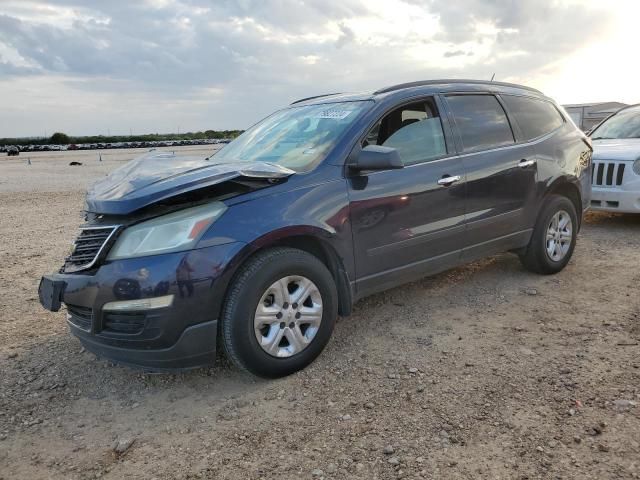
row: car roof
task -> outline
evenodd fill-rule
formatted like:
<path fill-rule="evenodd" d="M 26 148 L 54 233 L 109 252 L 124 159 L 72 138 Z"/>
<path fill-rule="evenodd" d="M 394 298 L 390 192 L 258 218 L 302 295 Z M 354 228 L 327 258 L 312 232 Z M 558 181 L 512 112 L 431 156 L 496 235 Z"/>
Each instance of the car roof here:
<path fill-rule="evenodd" d="M 329 103 L 349 101 L 380 100 L 384 98 L 395 97 L 399 99 L 407 97 L 440 93 L 467 92 L 486 92 L 518 94 L 546 98 L 542 92 L 530 87 L 510 83 L 478 80 L 458 79 L 439 79 L 410 82 L 386 87 L 371 92 L 353 93 L 332 93 L 303 98 L 295 101 L 291 105 L 301 105 Z"/>

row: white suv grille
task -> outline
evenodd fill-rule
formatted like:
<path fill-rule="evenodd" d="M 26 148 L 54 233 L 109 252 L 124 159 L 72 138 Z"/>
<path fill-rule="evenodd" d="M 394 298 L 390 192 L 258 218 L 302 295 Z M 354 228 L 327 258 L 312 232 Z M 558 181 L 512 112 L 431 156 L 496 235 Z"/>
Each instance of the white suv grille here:
<path fill-rule="evenodd" d="M 624 173 L 626 164 L 623 162 L 601 161 L 594 161 L 592 165 L 592 186 L 609 187 L 613 187 L 621 185 L 623 182 Z"/>

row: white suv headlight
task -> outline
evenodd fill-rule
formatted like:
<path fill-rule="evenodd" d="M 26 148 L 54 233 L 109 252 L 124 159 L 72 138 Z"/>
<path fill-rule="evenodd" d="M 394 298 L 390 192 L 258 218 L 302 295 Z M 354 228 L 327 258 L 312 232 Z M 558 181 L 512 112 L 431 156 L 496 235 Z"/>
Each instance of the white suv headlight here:
<path fill-rule="evenodd" d="M 110 251 L 107 260 L 113 260 L 146 256 L 188 250 L 194 247 L 211 224 L 225 212 L 226 206 L 221 202 L 212 202 L 207 204 L 182 210 L 168 214 L 128 227 L 121 233 L 113 247 Z"/>
<path fill-rule="evenodd" d="M 633 170 L 636 175 L 640 175 L 640 158 L 639 158 L 634 162 L 633 166 Z"/>

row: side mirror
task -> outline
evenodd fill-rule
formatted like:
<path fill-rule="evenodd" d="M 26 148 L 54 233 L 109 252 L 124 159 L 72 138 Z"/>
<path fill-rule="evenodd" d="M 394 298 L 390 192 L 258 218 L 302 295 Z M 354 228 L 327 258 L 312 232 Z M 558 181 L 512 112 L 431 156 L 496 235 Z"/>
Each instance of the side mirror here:
<path fill-rule="evenodd" d="M 352 169 L 359 170 L 377 170 L 400 169 L 405 167 L 396 149 L 377 145 L 368 145 L 358 152 L 354 161 L 349 165 Z"/>

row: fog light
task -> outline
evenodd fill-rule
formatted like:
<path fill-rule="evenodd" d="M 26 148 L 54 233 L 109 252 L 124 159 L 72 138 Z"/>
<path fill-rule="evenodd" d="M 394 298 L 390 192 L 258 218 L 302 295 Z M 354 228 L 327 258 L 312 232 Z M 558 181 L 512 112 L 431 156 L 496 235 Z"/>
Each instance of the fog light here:
<path fill-rule="evenodd" d="M 172 305 L 174 295 L 167 295 L 165 296 L 152 298 L 120 301 L 108 302 L 102 307 L 103 311 L 135 311 L 156 309 L 168 307 Z"/>

